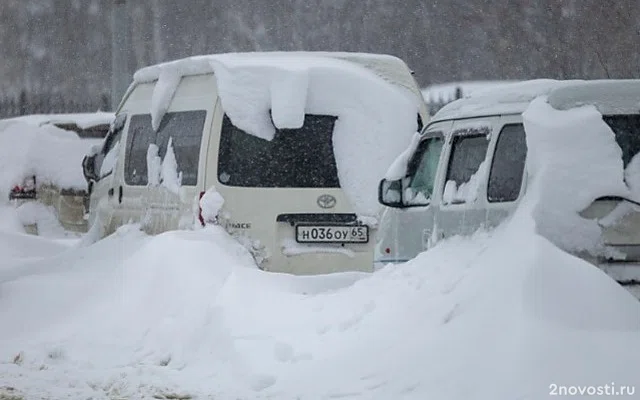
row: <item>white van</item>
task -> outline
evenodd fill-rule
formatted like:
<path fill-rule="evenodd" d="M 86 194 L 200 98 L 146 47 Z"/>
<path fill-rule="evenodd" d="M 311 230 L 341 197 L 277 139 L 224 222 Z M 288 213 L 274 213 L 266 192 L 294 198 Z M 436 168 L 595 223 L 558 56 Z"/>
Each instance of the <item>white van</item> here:
<path fill-rule="evenodd" d="M 101 149 L 96 149 L 83 163 L 85 174 L 91 182 L 89 224 L 104 237 L 126 223 L 140 223 L 145 231 L 154 234 L 173 229 L 190 228 L 198 224 L 198 200 L 208 190 L 216 190 L 225 201 L 216 221 L 248 247 L 261 269 L 300 274 L 314 274 L 350 270 L 372 271 L 374 236 L 381 207 L 376 198 L 376 187 L 388 164 L 400 153 L 428 117 L 425 103 L 411 72 L 402 60 L 392 56 L 354 53 L 297 52 L 241 53 L 193 57 L 140 69 L 117 109 L 115 122 Z"/>
<path fill-rule="evenodd" d="M 533 163 L 549 181 L 544 194 L 546 201 L 538 210 L 538 231 L 560 247 L 600 266 L 620 282 L 627 285 L 640 285 L 640 214 L 635 207 L 639 205 L 640 192 L 632 181 L 640 159 L 640 113 L 640 80 L 562 81 L 539 80 L 512 84 L 452 102 L 439 111 L 407 150 L 394 162 L 379 186 L 379 201 L 386 206 L 377 238 L 376 263 L 383 264 L 405 262 L 447 237 L 471 234 L 479 229 L 495 227 L 511 215 L 527 190 L 531 178 L 525 163 Z M 593 246 L 577 246 L 575 242 L 596 231 L 598 237 L 591 238 Z M 531 143 L 536 144 L 536 160 L 531 159 Z M 561 120 L 569 114 L 570 120 Z"/>

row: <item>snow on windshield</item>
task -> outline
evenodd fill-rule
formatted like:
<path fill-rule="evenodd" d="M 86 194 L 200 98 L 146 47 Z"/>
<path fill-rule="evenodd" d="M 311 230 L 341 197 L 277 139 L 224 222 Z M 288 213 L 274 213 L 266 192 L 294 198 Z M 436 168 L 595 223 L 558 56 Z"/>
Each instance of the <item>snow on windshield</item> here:
<path fill-rule="evenodd" d="M 587 251 L 593 254 L 603 250 L 601 240 L 601 229 L 596 220 L 583 219 L 577 214 L 587 207 L 596 199 L 603 196 L 628 196 L 629 192 L 625 183 L 621 148 L 616 143 L 613 131 L 603 120 L 601 114 L 592 105 L 560 111 L 553 108 L 546 102 L 546 96 L 542 96 L 531 102 L 523 116 L 528 150 L 527 169 L 529 176 L 533 179 L 529 186 L 535 186 L 537 195 L 533 216 L 536 220 L 538 232 L 566 250 Z"/>
<path fill-rule="evenodd" d="M 269 140 L 274 137 L 275 128 L 299 128 L 306 114 L 330 115 L 338 117 L 334 127 L 333 144 L 340 183 L 356 212 L 361 216 L 377 216 L 380 210 L 375 194 L 377 185 L 396 156 L 405 149 L 417 128 L 418 109 L 423 100 L 405 88 L 392 84 L 370 70 L 352 62 L 312 53 L 259 53 L 251 56 L 246 54 L 227 54 L 195 57 L 145 68 L 134 75 L 135 82 L 158 81 L 152 102 L 154 120 L 159 120 L 169 104 L 175 88 L 176 76 L 214 71 L 223 108 L 235 126 L 255 136 Z"/>

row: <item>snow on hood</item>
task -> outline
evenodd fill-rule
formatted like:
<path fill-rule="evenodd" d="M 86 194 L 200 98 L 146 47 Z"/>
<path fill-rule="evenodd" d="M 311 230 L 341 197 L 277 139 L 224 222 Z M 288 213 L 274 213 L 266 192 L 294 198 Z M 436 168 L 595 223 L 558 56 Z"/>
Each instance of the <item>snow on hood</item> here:
<path fill-rule="evenodd" d="M 586 106 L 560 111 L 555 109 L 548 104 L 545 95 L 533 100 L 523 115 L 528 150 L 527 169 L 530 180 L 529 185 L 537 195 L 536 204 L 533 214 L 537 224 L 537 231 L 565 250 L 595 252 L 603 250 L 601 240 L 601 228 L 596 221 L 580 217 L 578 213 L 590 205 L 596 198 L 607 195 L 628 197 L 629 193 L 624 181 L 622 151 L 616 142 L 614 134 L 594 106 Z"/>
<path fill-rule="evenodd" d="M 51 125 L 44 125 L 39 127 L 23 122 L 16 122 L 0 131 L 0 202 L 6 201 L 10 188 L 16 185 L 22 185 L 24 179 L 35 175 L 38 186 L 44 184 L 52 184 L 61 188 L 80 189 L 86 189 L 86 182 L 84 178 L 81 165 L 83 157 L 89 152 L 92 146 L 101 143 L 102 139 L 80 139 L 75 132 L 63 130 Z"/>
<path fill-rule="evenodd" d="M 334 127 L 333 142 L 340 183 L 356 212 L 360 217 L 376 217 L 381 209 L 375 195 L 378 182 L 397 155 L 405 149 L 417 127 L 417 114 L 424 99 L 393 80 L 384 79 L 373 70 L 353 62 L 323 53 L 294 53 L 225 54 L 195 57 L 145 68 L 136 72 L 134 82 L 151 82 L 157 80 L 152 101 L 152 117 L 158 122 L 167 109 L 177 85 L 176 77 L 215 72 L 222 106 L 234 125 L 253 135 L 269 140 L 274 136 L 275 128 L 299 128 L 304 120 L 304 113 L 338 116 Z"/>

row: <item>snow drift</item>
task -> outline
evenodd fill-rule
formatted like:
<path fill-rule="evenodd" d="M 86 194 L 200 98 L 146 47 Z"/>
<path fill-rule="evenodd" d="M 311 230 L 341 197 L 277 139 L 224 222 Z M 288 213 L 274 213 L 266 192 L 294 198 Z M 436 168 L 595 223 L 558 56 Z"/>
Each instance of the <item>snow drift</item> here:
<path fill-rule="evenodd" d="M 21 392 L 50 398 L 89 396 L 94 398 L 158 396 L 170 394 L 224 398 L 323 398 L 402 399 L 541 398 L 548 395 L 550 383 L 640 385 L 635 368 L 640 357 L 640 304 L 600 270 L 563 252 L 535 233 L 529 209 L 523 211 L 493 233 L 449 240 L 402 266 L 388 266 L 373 274 L 348 273 L 304 278 L 258 271 L 246 250 L 217 226 L 190 232 L 170 232 L 150 238 L 128 225 L 110 237 L 91 246 L 64 250 L 48 259 L 14 262 L 13 267 L 0 269 L 0 320 L 0 387 L 8 384 Z"/>

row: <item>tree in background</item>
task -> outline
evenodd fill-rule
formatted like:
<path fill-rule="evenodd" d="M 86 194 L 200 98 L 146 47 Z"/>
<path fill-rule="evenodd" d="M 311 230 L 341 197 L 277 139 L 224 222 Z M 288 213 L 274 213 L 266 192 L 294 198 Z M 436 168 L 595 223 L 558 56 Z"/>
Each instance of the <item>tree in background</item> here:
<path fill-rule="evenodd" d="M 198 54 L 239 51 L 302 50 L 354 51 L 387 53 L 402 57 L 416 73 L 420 85 L 457 80 L 555 78 L 640 78 L 640 8 L 631 0 L 607 2 L 599 0 L 481 0 L 453 0 L 428 2 L 421 0 L 275 0 L 260 2 L 245 0 L 130 0 L 127 5 L 129 9 L 131 34 L 130 62 L 133 69 L 158 62 Z M 112 0 L 3 0 L 0 19 L 2 92 L 15 94 L 23 90 L 59 92 L 79 98 L 100 96 L 110 89 L 111 26 L 109 21 Z"/>

